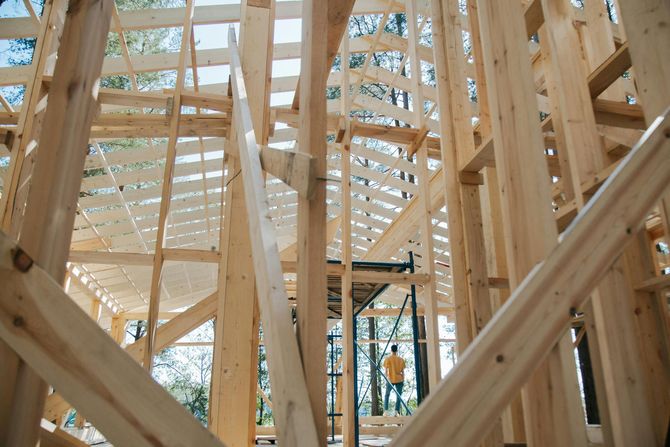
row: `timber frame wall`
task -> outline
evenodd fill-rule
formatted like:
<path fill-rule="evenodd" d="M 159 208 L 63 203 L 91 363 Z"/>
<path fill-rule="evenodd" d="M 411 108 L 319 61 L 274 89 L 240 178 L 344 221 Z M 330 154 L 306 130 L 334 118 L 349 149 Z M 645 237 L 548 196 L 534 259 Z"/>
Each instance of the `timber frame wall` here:
<path fill-rule="evenodd" d="M 0 86 L 26 86 L 22 104 L 12 106 L 0 95 L 0 174 L 0 446 L 82 445 L 61 428 L 44 428 L 74 407 L 117 446 L 249 446 L 255 439 L 258 333 L 262 324 L 272 389 L 272 405 L 280 446 L 326 444 L 326 275 L 340 274 L 345 299 L 356 281 L 394 284 L 386 300 L 397 303 L 411 283 L 419 286 L 420 312 L 424 319 L 430 395 L 394 435 L 392 446 L 526 444 L 532 446 L 665 446 L 670 420 L 670 334 L 668 314 L 670 219 L 670 5 L 667 0 L 614 0 L 615 24 L 603 0 L 510 0 L 241 0 L 241 4 L 200 6 L 189 0 L 180 8 L 122 12 L 109 0 L 48 0 L 40 17 L 27 0 L 28 17 L 0 18 L 0 39 L 37 37 L 32 65 L 0 68 Z M 216 319 L 208 431 L 150 378 L 153 356 L 211 318 Z M 354 446 L 354 392 L 351 300 L 343 299 L 342 425 L 344 446 Z M 587 426 L 578 383 L 574 351 L 586 334 L 601 424 Z M 162 28 L 181 29 L 179 52 L 137 55 L 125 42 L 130 32 Z M 440 370 L 439 314 L 456 323 L 459 361 L 449 375 Z M 404 259 L 410 251 L 418 254 L 415 275 L 352 271 L 352 260 L 389 261 Z M 302 18 L 302 42 L 273 43 L 276 21 Z M 159 91 L 141 91 L 138 73 L 175 71 L 175 84 Z M 370 35 L 348 37 L 350 16 L 373 15 L 382 23 Z M 218 49 L 198 49 L 198 27 L 215 25 L 221 30 Z M 147 320 L 147 336 L 126 347 L 125 326 L 129 320 Z M 300 76 L 272 76 L 273 61 L 301 59 Z M 200 86 L 198 70 L 226 66 L 231 77 Z M 97 89 L 100 77 L 127 75 L 131 90 Z M 402 62 L 395 72 L 373 63 L 378 52 L 394 52 Z M 99 143 L 138 139 L 143 143 L 126 151 L 103 151 Z M 406 15 L 407 35 L 391 34 L 384 27 L 397 13 Z M 109 31 L 119 38 L 121 57 L 103 56 Z M 289 92 L 292 99 L 271 107 L 271 95 Z M 339 87 L 340 98 L 326 99 L 326 88 Z M 349 68 L 354 54 L 362 55 L 363 66 Z M 382 85 L 381 98 L 363 87 Z M 326 264 L 326 258 L 342 259 L 342 265 Z M 290 307 L 297 311 L 295 332 Z M 339 55 L 340 70 L 330 69 Z"/>

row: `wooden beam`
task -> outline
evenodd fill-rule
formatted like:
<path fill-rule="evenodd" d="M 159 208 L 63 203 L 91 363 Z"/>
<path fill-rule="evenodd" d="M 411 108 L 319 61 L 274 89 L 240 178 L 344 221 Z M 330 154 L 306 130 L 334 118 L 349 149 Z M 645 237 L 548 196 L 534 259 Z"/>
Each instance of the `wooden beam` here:
<path fill-rule="evenodd" d="M 18 237 L 18 231 L 20 219 L 14 219 L 15 207 L 19 210 L 23 211 L 25 196 L 19 197 L 19 189 L 21 185 L 22 171 L 28 148 L 33 148 L 39 134 L 44 112 L 44 107 L 37 108 L 39 103 L 43 96 L 43 78 L 53 73 L 55 56 L 63 28 L 67 3 L 63 0 L 60 0 L 47 4 L 43 12 L 43 18 L 37 39 L 34 51 L 35 64 L 29 67 L 31 76 L 26 82 L 26 89 L 23 100 L 23 104 L 18 125 L 19 138 L 14 139 L 14 146 L 11 150 L 10 163 L 8 169 L 8 180 L 3 188 L 3 195 L 0 201 L 0 227 L 5 231 L 13 230 L 11 234 Z M 12 219 L 17 223 L 12 225 Z"/>
<path fill-rule="evenodd" d="M 65 18 L 62 38 L 54 73 L 54 87 L 51 92 L 42 124 L 35 172 L 27 199 L 27 205 L 20 232 L 20 240 L 25 249 L 46 272 L 60 284 L 65 280 L 66 262 L 84 165 L 91 122 L 97 107 L 95 95 L 98 85 L 111 13 L 111 4 L 84 0 L 77 8 L 70 8 Z M 26 446 L 35 445 L 39 436 L 39 427 L 48 385 L 41 380 L 34 368 L 26 364 L 19 364 L 12 406 L 12 412 L 6 440 L 7 445 Z M 48 150 L 52 143 L 56 149 Z"/>
<path fill-rule="evenodd" d="M 653 432 L 649 405 L 646 400 L 646 383 L 642 370 L 635 338 L 633 312 L 627 309 L 632 291 L 619 260 L 608 272 L 584 308 L 586 323 L 589 329 L 589 347 L 603 432 L 608 445 L 627 445 L 632 443 L 653 444 Z M 589 196 L 582 194 L 582 184 L 598 175 L 609 164 L 597 130 L 594 107 L 587 83 L 587 68 L 584 60 L 568 50 L 573 45 L 580 45 L 579 35 L 573 24 L 574 20 L 572 6 L 569 1 L 549 2 L 541 0 L 546 22 L 540 37 L 545 43 L 542 50 L 550 54 L 551 83 L 555 83 L 551 96 L 559 110 L 554 125 L 557 138 L 564 141 L 563 151 L 567 156 L 567 179 L 572 181 L 571 189 L 577 209 L 582 209 Z"/>
<path fill-rule="evenodd" d="M 354 314 L 353 291 L 352 258 L 351 189 L 351 123 L 347 121 L 344 127 L 344 134 L 341 141 L 342 145 L 340 164 L 342 178 L 341 195 L 342 210 L 341 215 L 341 257 L 345 268 L 341 285 L 342 315 L 342 372 L 341 385 L 338 389 L 338 412 L 342 413 L 341 423 L 343 447 L 355 447 L 355 431 L 357 404 L 355 397 L 355 384 L 357 379 L 354 375 L 354 342 Z M 343 76 L 341 87 L 341 114 L 347 120 L 351 113 L 350 76 Z M 341 48 L 342 64 L 344 71 L 350 70 L 350 41 L 348 33 L 343 37 Z"/>
<path fill-rule="evenodd" d="M 332 62 L 330 55 L 332 42 L 336 39 L 331 22 L 331 11 L 354 4 L 351 0 L 337 2 L 329 0 L 326 7 L 318 0 L 305 0 L 303 4 L 301 67 L 299 87 L 294 98 L 294 108 L 299 102 L 300 124 L 298 139 L 299 150 L 315 158 L 314 172 L 317 178 L 325 179 L 318 182 L 310 199 L 298 197 L 297 245 L 298 250 L 296 309 L 297 322 L 296 330 L 300 352 L 319 443 L 323 444 L 326 438 L 327 411 L 325 406 L 327 377 L 326 373 L 327 293 L 327 276 L 323 261 L 326 257 L 326 211 L 327 143 L 326 139 L 327 109 L 325 94 L 326 81 Z M 345 20 L 339 19 L 347 30 L 348 12 Z M 340 35 L 334 46 L 336 52 L 339 47 Z"/>
<path fill-rule="evenodd" d="M 40 447 L 87 447 L 88 444 L 71 435 L 67 432 L 52 424 L 42 419 L 40 430 Z"/>
<path fill-rule="evenodd" d="M 478 8 L 484 54 L 484 65 L 489 92 L 495 156 L 502 202 L 502 213 L 507 251 L 510 284 L 513 289 L 519 285 L 534 266 L 549 254 L 558 241 L 554 217 L 549 205 L 551 201 L 549 175 L 544 154 L 544 142 L 538 121 L 537 102 L 531 64 L 528 58 L 528 45 L 520 2 L 479 0 Z M 522 392 L 527 441 L 533 445 L 559 446 L 563 445 L 586 446 L 585 424 L 580 414 L 581 405 L 571 341 L 566 329 L 564 336 L 543 364 L 539 366 Z"/>
<path fill-rule="evenodd" d="M 667 114 L 656 122 L 594 198 L 565 232 L 561 241 L 546 259 L 534 268 L 520 287 L 515 290 L 507 303 L 477 338 L 433 395 L 415 414 L 410 422 L 394 439 L 392 446 L 397 447 L 447 443 L 455 447 L 476 445 L 485 435 L 491 424 L 518 390 L 530 377 L 534 369 L 549 353 L 568 328 L 574 311 L 580 306 L 605 272 L 609 263 L 618 256 L 655 203 L 667 189 L 670 182 L 670 118 Z M 593 238 L 592 234 L 600 234 L 601 238 Z"/>
<path fill-rule="evenodd" d="M 617 4 L 624 25 L 631 51 L 631 56 L 634 67 L 633 73 L 638 90 L 639 100 L 642 106 L 647 124 L 654 126 L 658 121 L 657 116 L 666 115 L 670 101 L 670 88 L 668 84 L 670 73 L 670 48 L 664 44 L 670 37 L 670 30 L 666 25 L 670 19 L 670 6 L 662 0 L 644 0 L 638 1 L 620 0 Z M 650 385 L 648 398 L 652 405 L 652 416 L 657 445 L 667 442 L 667 422 L 670 417 L 670 396 L 668 383 L 670 376 L 670 329 L 667 316 L 667 298 L 660 292 L 653 293 L 637 291 L 633 302 L 637 331 L 644 342 L 639 346 L 642 356 L 646 377 Z M 626 254 L 626 259 L 632 284 L 645 284 L 656 272 L 656 266 L 649 253 L 649 243 L 646 232 L 641 232 Z M 660 203 L 662 222 L 665 228 L 666 242 L 669 237 L 667 211 L 670 207 L 668 190 Z"/>
<path fill-rule="evenodd" d="M 59 284 L 3 233 L 0 237 L 0 279 L 5 286 L 0 303 L 0 337 L 62 394 L 65 399 L 84 413 L 91 422 L 114 444 L 153 447 L 179 444 L 209 446 L 223 446 L 156 382 L 65 294 Z"/>
<path fill-rule="evenodd" d="M 315 192 L 315 187 L 318 181 L 315 172 L 316 161 L 314 157 L 306 153 L 277 149 L 262 145 L 260 153 L 261 163 L 263 170 L 271 174 L 296 190 L 301 197 L 308 199 L 312 198 Z"/>
<path fill-rule="evenodd" d="M 349 20 L 356 2 L 355 0 L 327 0 L 327 26 L 319 31 L 327 37 L 325 50 L 326 52 L 326 61 L 324 73 L 329 73 L 339 49 L 343 37 L 348 30 Z M 292 104 L 292 109 L 298 109 L 300 104 L 300 91 L 302 82 L 298 81 Z M 304 7 L 303 7 L 303 20 L 305 16 Z"/>
<path fill-rule="evenodd" d="M 220 262 L 221 254 L 220 252 L 209 250 L 185 249 L 173 248 L 164 248 L 162 251 L 164 261 L 183 262 L 191 262 L 214 263 Z"/>
<path fill-rule="evenodd" d="M 441 368 L 437 306 L 436 276 L 434 246 L 432 226 L 432 211 L 430 179 L 430 172 L 428 168 L 428 150 L 425 140 L 417 140 L 418 146 L 413 145 L 408 150 L 407 156 L 411 156 L 412 147 L 416 148 L 417 177 L 420 189 L 418 194 L 420 231 L 422 254 L 423 258 L 421 270 L 428 275 L 428 280 L 423 289 L 423 301 L 426 311 L 425 320 L 427 344 L 427 361 L 429 390 L 441 380 Z M 419 51 L 418 9 L 416 0 L 405 0 L 408 29 L 408 52 L 411 70 L 413 111 L 415 116 L 415 123 L 420 129 L 418 137 L 422 134 L 422 130 L 427 130 L 423 104 L 422 85 L 422 72 Z"/>
<path fill-rule="evenodd" d="M 596 98 L 602 94 L 608 87 L 623 75 L 631 66 L 631 58 L 628 43 L 625 43 L 620 47 L 606 59 L 589 75 L 588 80 L 589 89 L 592 98 Z"/>
<path fill-rule="evenodd" d="M 161 351 L 206 322 L 216 316 L 216 303 L 217 294 L 212 294 L 197 303 L 173 318 L 168 322 L 158 327 L 156 334 L 155 345 L 156 353 Z M 134 359 L 139 362 L 143 357 L 146 344 L 144 336 L 125 348 L 126 352 Z M 146 314 L 143 314 L 143 319 L 147 318 Z"/>
<path fill-rule="evenodd" d="M 234 107 L 239 114 L 236 124 L 239 137 L 239 148 L 245 197 L 248 213 L 254 268 L 262 322 L 267 342 L 267 356 L 273 392 L 274 415 L 278 425 L 284 429 L 279 433 L 282 445 L 300 445 L 316 446 L 320 444 L 312 411 L 298 346 L 294 333 L 290 314 L 286 302 L 287 298 L 280 266 L 279 254 L 272 224 L 268 218 L 267 199 L 260 163 L 258 146 L 253 129 L 241 64 L 235 40 L 234 29 L 229 30 L 229 47 L 231 51 L 231 76 Z"/>
<path fill-rule="evenodd" d="M 186 0 L 186 12 L 183 22 L 179 59 L 175 89 L 175 93 L 170 110 L 170 119 L 168 143 L 162 185 L 162 189 L 152 273 L 149 307 L 149 317 L 147 323 L 146 349 L 144 354 L 143 365 L 150 373 L 152 369 L 155 337 L 157 325 L 157 315 L 159 311 L 160 304 L 161 282 L 164 259 L 162 254 L 164 241 L 166 234 L 166 225 L 171 201 L 173 180 L 176 156 L 176 146 L 179 132 L 181 109 L 181 94 L 184 87 L 186 56 L 189 48 L 190 34 L 192 30 L 192 21 L 194 5 L 194 0 Z"/>
<path fill-rule="evenodd" d="M 220 245 L 225 254 L 219 266 L 219 296 L 218 307 L 220 316 L 217 320 L 212 381 L 210 411 L 211 430 L 232 446 L 246 446 L 254 443 L 256 431 L 257 369 L 259 325 L 258 301 L 255 286 L 251 243 L 244 192 L 243 179 L 237 175 L 240 171 L 240 160 L 229 159 L 227 167 L 226 193 L 223 230 L 220 235 Z M 248 100 L 252 114 L 253 130 L 258 141 L 265 145 L 268 141 L 269 129 L 269 108 L 271 65 L 273 46 L 275 1 L 267 2 L 268 8 L 256 6 L 250 2 L 242 2 L 241 9 L 242 17 L 240 25 L 241 61 L 245 81 L 250 93 Z M 237 139 L 242 137 L 233 128 L 225 149 L 237 150 Z M 239 120 L 239 110 L 233 110 L 234 120 Z M 235 412 L 228 411 L 233 406 L 237 408 Z"/>
<path fill-rule="evenodd" d="M 459 169 L 459 160 L 470 156 L 475 150 L 471 127 L 471 115 L 468 109 L 468 92 L 465 54 L 460 43 L 462 39 L 462 29 L 456 18 L 459 14 L 455 2 L 433 2 L 433 45 L 441 116 L 442 154 L 445 188 L 447 197 L 450 243 L 450 264 L 452 268 L 452 279 L 454 294 L 458 289 L 462 295 L 453 299 L 456 305 L 456 318 L 459 354 L 464 352 L 474 336 L 479 333 L 492 317 L 493 309 L 489 288 L 479 184 L 463 182 L 462 175 L 452 175 Z M 503 440 L 502 423 L 497 420 L 482 446 L 502 446 Z M 452 233 L 463 242 L 454 243 Z"/>

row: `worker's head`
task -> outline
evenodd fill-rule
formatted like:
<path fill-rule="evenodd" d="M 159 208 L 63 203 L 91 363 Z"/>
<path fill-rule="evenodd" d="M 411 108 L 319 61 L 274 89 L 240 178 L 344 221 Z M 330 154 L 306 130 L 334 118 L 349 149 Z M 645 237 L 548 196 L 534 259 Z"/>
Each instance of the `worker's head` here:
<path fill-rule="evenodd" d="M 394 345 L 391 346 L 391 349 L 392 353 L 397 353 L 398 349 L 398 346 L 394 344 Z"/>

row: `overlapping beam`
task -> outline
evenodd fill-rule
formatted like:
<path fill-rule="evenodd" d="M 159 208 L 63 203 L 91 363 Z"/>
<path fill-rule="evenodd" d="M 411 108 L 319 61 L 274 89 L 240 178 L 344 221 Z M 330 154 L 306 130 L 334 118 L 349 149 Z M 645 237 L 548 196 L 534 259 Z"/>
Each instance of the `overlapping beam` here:
<path fill-rule="evenodd" d="M 534 369 L 547 355 L 566 330 L 574 312 L 585 299 L 609 266 L 642 223 L 647 213 L 667 190 L 670 178 L 670 118 L 667 113 L 654 124 L 592 200 L 580 213 L 557 246 L 546 259 L 535 267 L 501 310 L 462 356 L 459 362 L 428 401 L 417 412 L 391 444 L 395 447 L 447 443 L 456 447 L 474 445 L 485 436 L 491 424 L 531 375 Z M 601 238 L 593 238 L 592 234 L 600 234 Z"/>
<path fill-rule="evenodd" d="M 233 28 L 229 32 L 229 45 L 232 55 L 232 66 L 231 75 L 234 106 L 238 114 L 236 121 L 245 200 L 247 206 L 256 284 L 263 327 L 268 341 L 266 348 L 272 388 L 275 421 L 283 429 L 279 434 L 281 444 L 315 446 L 320 445 L 299 352 L 288 307 L 286 305 L 287 296 L 284 286 L 277 244 L 271 222 L 267 217 L 267 201 L 260 163 L 259 150 L 253 128 L 239 55 Z"/>

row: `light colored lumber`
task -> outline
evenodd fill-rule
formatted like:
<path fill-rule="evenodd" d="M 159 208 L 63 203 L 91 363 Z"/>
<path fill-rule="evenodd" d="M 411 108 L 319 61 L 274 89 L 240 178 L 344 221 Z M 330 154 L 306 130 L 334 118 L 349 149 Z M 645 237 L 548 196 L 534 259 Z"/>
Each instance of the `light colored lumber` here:
<path fill-rule="evenodd" d="M 646 400 L 646 382 L 640 364 L 639 354 L 636 347 L 633 315 L 628 303 L 632 292 L 618 260 L 612 269 L 608 271 L 589 301 L 585 306 L 585 317 L 589 330 L 589 347 L 604 437 L 613 445 L 629 445 L 639 442 L 646 445 L 653 443 L 653 433 L 649 405 Z M 589 196 L 582 195 L 582 184 L 589 179 L 596 177 L 608 164 L 596 126 L 596 119 L 586 78 L 587 68 L 584 61 L 568 50 L 573 45 L 579 45 L 579 36 L 573 25 L 572 5 L 567 1 L 551 2 L 543 0 L 542 5 L 546 21 L 544 33 L 548 51 L 551 55 L 551 67 L 556 85 L 554 99 L 560 110 L 560 124 L 554 118 L 554 125 L 558 136 L 562 133 L 568 160 L 569 177 L 572 181 L 576 208 L 581 210 Z"/>
<path fill-rule="evenodd" d="M 233 29 L 229 33 L 229 45 L 232 55 L 232 66 L 231 75 L 234 106 L 239 114 L 236 124 L 239 137 L 239 151 L 243 174 L 245 200 L 247 207 L 255 274 L 262 322 L 267 339 L 267 356 L 272 388 L 275 420 L 282 430 L 279 434 L 281 443 L 285 445 L 302 445 L 315 446 L 320 444 L 311 407 L 297 341 L 294 334 L 289 310 L 286 304 L 287 297 L 283 283 L 278 250 L 272 223 L 267 217 L 267 201 L 256 140 L 253 129 L 251 116 Z"/>
<path fill-rule="evenodd" d="M 486 429 L 532 373 L 533 368 L 544 358 L 566 330 L 572 318 L 572 309 L 578 308 L 604 273 L 609 262 L 622 252 L 625 244 L 670 183 L 670 119 L 667 115 L 658 119 L 613 175 L 566 231 L 561 241 L 547 258 L 536 266 L 492 321 L 474 341 L 449 375 L 392 443 L 394 447 L 433 443 L 437 445 L 447 442 L 455 447 L 475 445 L 486 433 Z M 597 239 L 592 237 L 594 232 L 603 236 Z"/>
<path fill-rule="evenodd" d="M 249 230 L 242 178 L 236 175 L 240 172 L 240 161 L 229 159 L 227 166 L 226 192 L 223 230 L 220 235 L 220 244 L 225 254 L 219 266 L 219 301 L 215 343 L 210 411 L 210 428 L 230 445 L 245 446 L 252 444 L 255 436 L 255 423 L 257 392 L 259 317 L 258 303 L 253 274 L 253 263 Z M 249 86 L 250 95 L 248 99 L 256 138 L 263 144 L 267 143 L 269 131 L 269 102 L 274 23 L 275 1 L 269 1 L 265 7 L 258 7 L 251 2 L 242 2 L 241 9 L 242 18 L 240 23 L 241 61 L 245 84 Z M 242 137 L 233 128 L 225 151 L 237 149 L 237 139 Z M 238 120 L 239 111 L 235 110 L 233 119 Z M 237 408 L 235 412 L 228 411 L 233 406 Z"/>
<path fill-rule="evenodd" d="M 212 294 L 197 303 L 173 318 L 168 322 L 158 327 L 156 334 L 155 348 L 158 353 L 193 330 L 212 318 L 216 316 L 216 294 Z M 145 346 L 144 336 L 138 340 L 125 348 L 126 352 L 135 360 L 140 361 L 143 357 Z M 146 319 L 145 313 L 141 319 Z"/>
<path fill-rule="evenodd" d="M 312 197 L 315 191 L 315 186 L 319 180 L 316 178 L 315 169 L 315 159 L 308 154 L 287 150 L 282 150 L 273 148 L 266 146 L 262 146 L 260 153 L 262 169 L 283 181 L 297 191 L 300 196 L 308 199 Z"/>
<path fill-rule="evenodd" d="M 355 384 L 357 379 L 354 375 L 354 326 L 355 322 L 354 317 L 352 262 L 353 258 L 352 254 L 351 169 L 351 139 L 352 125 L 347 121 L 342 139 L 341 161 L 342 185 L 340 190 L 342 208 L 340 229 L 341 233 L 341 258 L 345 268 L 342 278 L 341 288 L 342 328 L 342 375 L 338 385 L 336 412 L 342 413 L 341 421 L 342 439 L 343 447 L 355 447 L 355 413 L 357 409 L 357 403 L 355 399 Z M 346 120 L 351 114 L 351 101 L 349 76 L 343 76 L 341 87 L 341 114 Z M 350 66 L 349 37 L 348 33 L 343 36 L 341 47 L 342 63 L 343 69 L 348 70 Z"/>
<path fill-rule="evenodd" d="M 176 146 L 179 133 L 181 110 L 181 93 L 184 87 L 186 55 L 189 45 L 194 5 L 194 0 L 187 0 L 182 32 L 176 83 L 175 84 L 175 91 L 170 110 L 170 117 L 168 143 L 162 182 L 162 189 L 152 272 L 149 307 L 149 316 L 147 324 L 146 348 L 144 353 L 143 364 L 146 369 L 151 372 L 153 365 L 154 344 L 157 325 L 157 315 L 159 311 L 163 265 L 164 261 L 162 252 L 167 230 L 167 220 L 170 209 L 176 154 Z"/>
<path fill-rule="evenodd" d="M 149 446 L 222 446 L 217 440 L 157 383 L 63 292 L 59 284 L 39 266 L 35 264 L 22 252 L 3 233 L 0 237 L 0 280 L 6 285 L 0 305 L 0 336 L 28 363 L 89 419 L 112 442 L 118 445 Z"/>
<path fill-rule="evenodd" d="M 20 230 L 20 241 L 23 247 L 55 281 L 62 284 L 65 279 L 66 261 L 80 186 L 91 122 L 96 109 L 96 95 L 111 12 L 110 3 L 83 2 L 80 7 L 67 10 L 54 76 L 54 87 L 50 94 L 38 141 L 40 147 L 34 151 L 39 154 L 27 199 L 26 213 L 17 220 L 23 220 Z M 38 439 L 39 427 L 48 385 L 41 380 L 34 366 L 21 363 L 18 369 L 9 428 L 6 441 L 7 445 L 25 446 L 34 445 Z"/>
<path fill-rule="evenodd" d="M 428 149 L 424 138 L 428 130 L 424 113 L 422 89 L 422 72 L 419 51 L 418 9 L 416 0 L 405 0 L 408 35 L 408 52 L 410 63 L 412 86 L 412 100 L 416 126 L 420 128 L 417 140 L 408 149 L 407 155 L 411 156 L 413 146 L 416 152 L 417 176 L 420 190 L 418 194 L 421 247 L 423 256 L 421 270 L 428 275 L 428 281 L 424 284 L 422 297 L 425 310 L 424 319 L 425 323 L 427 343 L 426 348 L 426 363 L 428 370 L 428 384 L 430 389 L 438 383 L 442 377 L 437 308 L 436 274 L 432 219 L 432 211 L 430 179 L 430 172 L 428 168 Z"/>
<path fill-rule="evenodd" d="M 326 131 L 327 123 L 327 107 L 325 94 L 326 80 L 332 61 L 330 54 L 332 34 L 331 19 L 337 19 L 344 24 L 343 30 L 348 28 L 348 10 L 346 17 L 332 17 L 330 13 L 336 9 L 353 5 L 352 0 L 338 1 L 328 0 L 325 6 L 323 1 L 303 0 L 300 86 L 295 95 L 293 105 L 299 104 L 300 116 L 300 126 L 298 136 L 298 146 L 300 151 L 310 155 L 314 158 L 314 172 L 317 178 L 324 179 L 317 182 L 310 198 L 298 197 L 297 245 L 298 252 L 296 306 L 296 333 L 319 444 L 323 444 L 326 437 L 327 412 L 325 407 L 327 377 L 326 373 L 327 293 L 327 276 L 323 261 L 326 257 L 326 229 L 327 205 L 326 201 L 327 153 Z M 333 57 L 339 46 L 339 39 L 334 45 Z"/>
<path fill-rule="evenodd" d="M 459 168 L 459 160 L 467 157 L 475 151 L 471 128 L 471 115 L 467 112 L 468 92 L 465 56 L 462 50 L 462 30 L 456 18 L 458 14 L 455 2 L 432 3 L 433 19 L 433 43 L 441 118 L 442 148 L 441 152 L 448 211 L 450 243 L 450 263 L 452 267 L 452 281 L 454 293 L 459 353 L 463 352 L 472 340 L 492 318 L 493 310 L 490 298 L 479 184 L 465 184 L 460 176 L 454 174 Z M 482 446 L 502 446 L 503 434 L 501 422 L 497 420 Z M 451 241 L 452 235 L 457 238 L 458 242 Z"/>
<path fill-rule="evenodd" d="M 510 286 L 515 289 L 530 271 L 551 252 L 557 241 L 554 218 L 549 205 L 551 201 L 549 178 L 543 152 L 544 144 L 539 125 L 532 69 L 528 56 L 527 43 L 520 3 L 513 1 L 480 1 L 477 6 L 481 28 L 484 62 L 490 102 L 496 166 L 501 194 L 502 215 L 508 262 Z M 527 441 L 532 444 L 558 447 L 562 445 L 586 446 L 585 425 L 579 411 L 581 407 L 571 340 L 566 330 L 558 345 L 550 347 L 551 353 L 535 372 L 522 393 Z"/>

